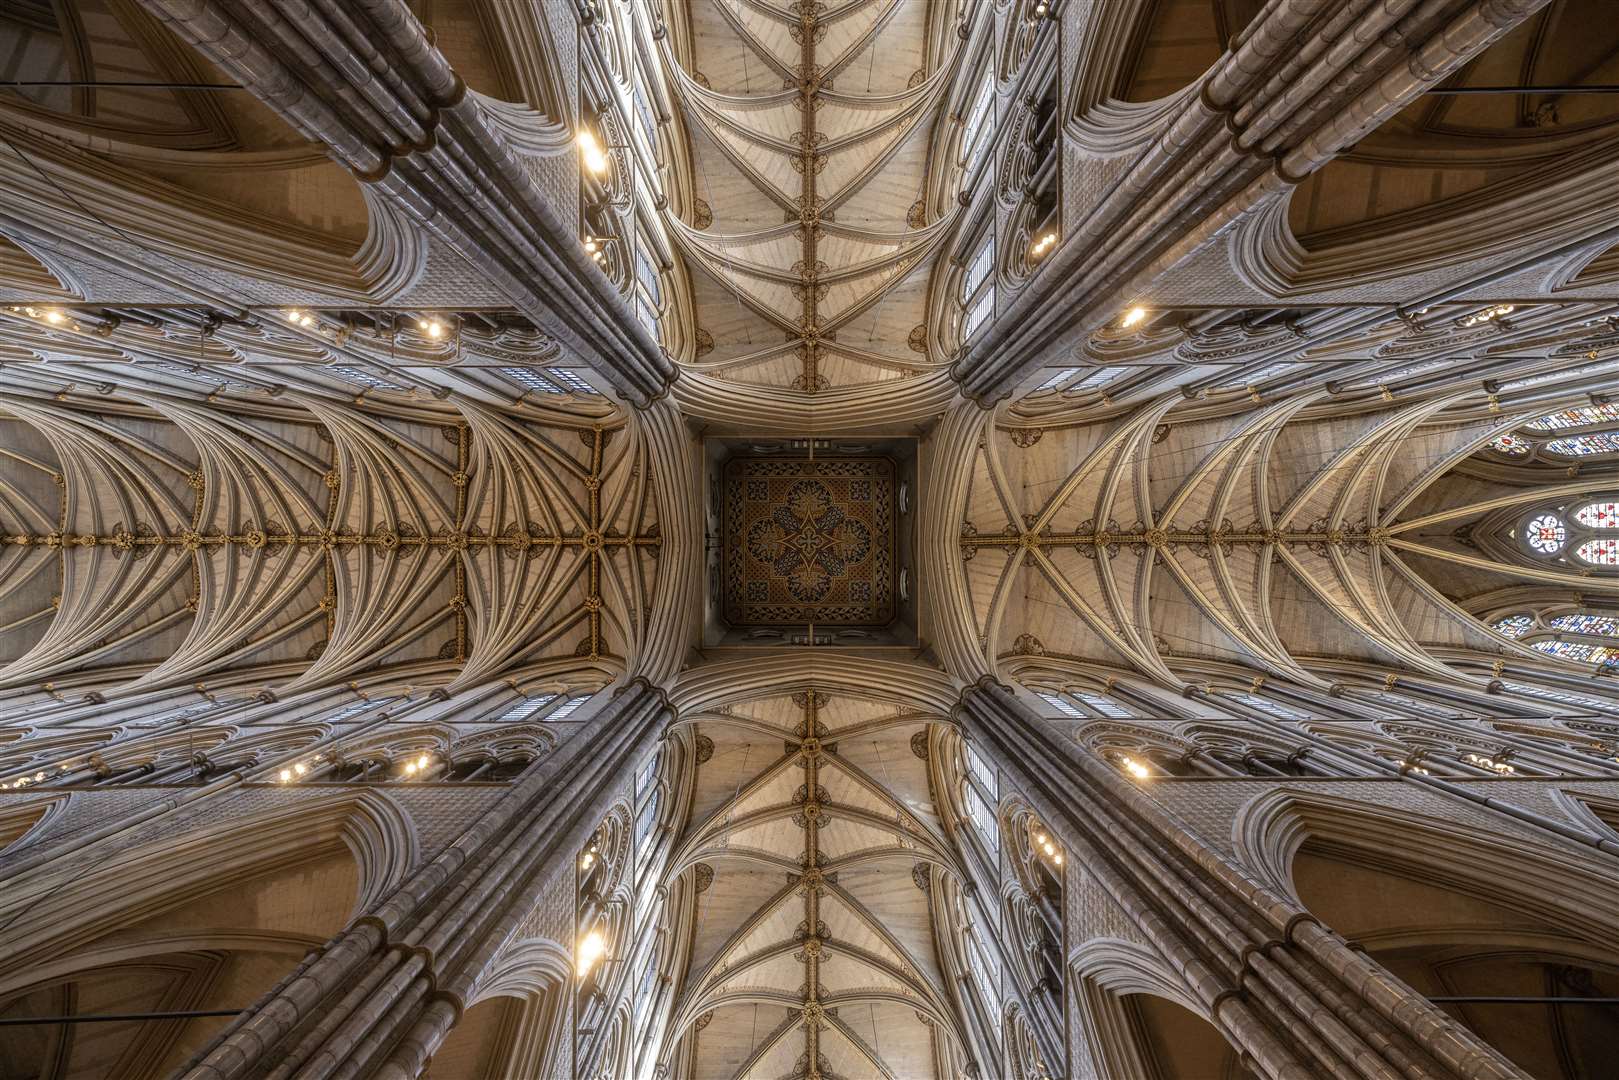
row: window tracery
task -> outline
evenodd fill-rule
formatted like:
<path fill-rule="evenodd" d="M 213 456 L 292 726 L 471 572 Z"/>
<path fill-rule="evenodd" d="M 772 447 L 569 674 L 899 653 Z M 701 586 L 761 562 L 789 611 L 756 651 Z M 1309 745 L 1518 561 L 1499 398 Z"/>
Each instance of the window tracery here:
<path fill-rule="evenodd" d="M 1280 703 L 1270 698 L 1246 691 L 1220 690 L 1217 695 L 1278 719 L 1297 722 L 1308 719 L 1308 715 L 1291 707 Z"/>
<path fill-rule="evenodd" d="M 1531 421 L 1514 430 L 1500 433 L 1487 444 L 1487 451 L 1499 458 L 1516 462 L 1580 459 L 1619 454 L 1619 403 L 1603 403 L 1573 407 Z"/>
<path fill-rule="evenodd" d="M 1522 517 L 1516 531 L 1517 538 L 1529 555 L 1538 560 L 1555 562 L 1574 567 L 1619 568 L 1619 501 L 1609 495 L 1594 499 L 1586 498 L 1557 506 L 1535 508 Z"/>

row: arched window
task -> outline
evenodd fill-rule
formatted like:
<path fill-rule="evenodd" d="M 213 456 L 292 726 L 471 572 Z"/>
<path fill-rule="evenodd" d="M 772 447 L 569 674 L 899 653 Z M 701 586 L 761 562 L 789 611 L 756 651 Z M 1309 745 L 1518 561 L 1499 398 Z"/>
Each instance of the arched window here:
<path fill-rule="evenodd" d="M 1581 712 L 1615 713 L 1619 711 L 1619 702 L 1576 693 L 1565 690 L 1556 690 L 1535 684 L 1512 681 L 1502 681 L 1501 686 L 1505 691 L 1515 694 L 1570 706 Z"/>
<path fill-rule="evenodd" d="M 1612 614 L 1576 610 L 1555 614 L 1540 612 L 1515 612 L 1496 619 L 1491 626 L 1498 632 L 1521 641 L 1532 649 L 1577 663 L 1619 668 L 1619 613 Z"/>
<path fill-rule="evenodd" d="M 959 299 L 963 311 L 962 340 L 967 340 L 993 314 L 995 301 L 994 246 L 993 233 L 987 230 L 969 260 L 962 278 Z"/>
<path fill-rule="evenodd" d="M 656 337 L 661 337 L 660 325 L 664 312 L 664 299 L 663 274 L 656 248 L 644 232 L 638 232 L 634 261 L 635 277 L 634 300 L 638 320 Z"/>
<path fill-rule="evenodd" d="M 1262 713 L 1282 720 L 1301 721 L 1308 719 L 1307 714 L 1268 698 L 1252 693 L 1230 690 L 1221 690 L 1219 696 L 1246 706 Z"/>
<path fill-rule="evenodd" d="M 1084 719 L 1096 717 L 1119 719 L 1135 719 L 1135 714 L 1108 695 L 1067 686 L 1060 694 L 1048 691 L 1037 691 L 1037 695 L 1064 716 Z"/>
<path fill-rule="evenodd" d="M 1501 433 L 1487 445 L 1487 453 L 1517 462 L 1536 460 L 1564 462 L 1572 458 L 1588 458 L 1606 455 L 1619 455 L 1619 403 L 1603 403 L 1571 408 L 1536 419 L 1515 430 Z"/>
<path fill-rule="evenodd" d="M 964 119 L 960 147 L 960 161 L 966 174 L 970 174 L 992 140 L 995 119 L 993 114 L 994 92 L 993 84 L 987 72 Z"/>
<path fill-rule="evenodd" d="M 1525 514 L 1515 532 L 1525 551 L 1538 561 L 1559 563 L 1579 568 L 1619 568 L 1619 496 L 1608 495 L 1593 499 L 1589 497 L 1552 507 L 1538 507 Z"/>
<path fill-rule="evenodd" d="M 997 776 L 994 770 L 970 743 L 965 748 L 966 772 L 964 787 L 964 804 L 969 818 L 992 861 L 998 860 L 1000 843 L 999 827 L 994 810 L 999 801 Z"/>

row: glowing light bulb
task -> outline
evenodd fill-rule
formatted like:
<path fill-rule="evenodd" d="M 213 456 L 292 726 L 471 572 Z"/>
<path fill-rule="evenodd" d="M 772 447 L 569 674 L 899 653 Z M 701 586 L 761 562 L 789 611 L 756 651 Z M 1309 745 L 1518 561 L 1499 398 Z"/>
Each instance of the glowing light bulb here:
<path fill-rule="evenodd" d="M 1128 310 L 1121 320 L 1121 327 L 1128 328 L 1135 326 L 1144 320 L 1147 314 L 1146 308 L 1140 306 L 1136 306 Z"/>
<path fill-rule="evenodd" d="M 1043 833 L 1037 833 L 1035 837 L 1035 841 L 1037 845 L 1043 845 L 1047 843 L 1048 839 L 1047 835 Z"/>
<path fill-rule="evenodd" d="M 1060 852 L 1053 855 L 1053 862 L 1057 865 L 1061 865 L 1063 862 L 1063 857 Z"/>
<path fill-rule="evenodd" d="M 288 321 L 297 324 L 302 314 L 298 310 L 294 309 L 286 312 L 286 317 Z"/>
<path fill-rule="evenodd" d="M 425 332 L 430 339 L 437 339 L 443 336 L 445 329 L 443 324 L 435 319 L 426 323 L 425 328 Z"/>
<path fill-rule="evenodd" d="M 287 782 L 291 780 L 293 775 L 290 769 L 281 769 L 278 775 L 280 781 Z"/>
<path fill-rule="evenodd" d="M 307 766 L 300 762 L 293 767 L 296 774 L 301 776 L 307 773 Z"/>
<path fill-rule="evenodd" d="M 313 319 L 310 315 L 304 314 L 298 320 L 298 325 L 305 328 L 310 327 L 313 323 Z"/>
<path fill-rule="evenodd" d="M 64 314 L 60 311 L 56 309 L 48 309 L 44 315 L 45 320 L 52 325 L 57 325 L 63 322 L 65 318 Z"/>
<path fill-rule="evenodd" d="M 594 133 L 582 127 L 576 138 L 583 162 L 590 172 L 600 175 L 608 171 L 609 161 Z"/>
<path fill-rule="evenodd" d="M 1045 853 L 1049 856 L 1055 854 L 1055 846 L 1048 841 L 1041 845 Z"/>
<path fill-rule="evenodd" d="M 577 963 L 579 976 L 583 980 L 605 953 L 605 942 L 599 930 L 592 930 L 579 942 Z"/>
<path fill-rule="evenodd" d="M 581 868 L 588 871 L 593 865 L 595 860 L 595 856 L 588 852 L 581 858 Z"/>
<path fill-rule="evenodd" d="M 431 760 L 429 756 L 424 753 L 418 757 L 416 764 L 419 769 L 425 770 L 429 765 Z"/>
<path fill-rule="evenodd" d="M 413 774 L 417 771 L 417 766 L 415 762 L 410 762 L 405 765 L 404 770 L 407 774 Z"/>

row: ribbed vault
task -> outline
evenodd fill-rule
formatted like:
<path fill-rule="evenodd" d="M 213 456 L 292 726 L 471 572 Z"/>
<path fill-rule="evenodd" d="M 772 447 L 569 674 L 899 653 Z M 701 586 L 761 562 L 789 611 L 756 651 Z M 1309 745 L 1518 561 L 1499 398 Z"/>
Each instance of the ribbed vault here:
<path fill-rule="evenodd" d="M 739 698 L 682 717 L 695 726 L 699 765 L 689 832 L 677 848 L 671 873 L 692 873 L 696 884 L 690 951 L 676 1010 L 674 1050 L 684 1075 L 720 1078 L 956 1076 L 965 1043 L 941 956 L 932 875 L 959 872 L 928 789 L 927 742 L 936 715 L 894 701 L 810 687 L 795 693 Z"/>
<path fill-rule="evenodd" d="M 692 369 L 722 379 L 809 392 L 919 375 L 940 363 L 926 339 L 928 279 L 941 244 L 950 237 L 955 215 L 932 217 L 926 212 L 929 148 L 960 50 L 938 50 L 935 6 L 887 0 L 782 5 L 730 0 L 681 6 L 680 43 L 669 58 L 669 77 L 686 125 L 698 218 L 669 222 L 690 268 L 701 328 L 713 345 L 693 360 Z"/>
<path fill-rule="evenodd" d="M 988 427 L 973 460 L 955 554 L 974 621 L 970 631 L 988 658 L 1033 653 L 1133 666 L 1167 687 L 1183 686 L 1178 659 L 1226 661 L 1323 689 L 1331 682 L 1311 669 L 1313 658 L 1342 657 L 1453 678 L 1463 677 L 1435 653 L 1451 646 L 1522 657 L 1523 648 L 1488 630 L 1433 583 L 1432 565 L 1464 565 L 1521 579 L 1537 575 L 1577 585 L 1576 573 L 1508 565 L 1455 541 L 1454 531 L 1487 511 L 1549 497 L 1562 489 L 1438 483 L 1500 432 L 1528 417 L 1486 413 L 1462 420 L 1446 412 L 1460 397 L 1342 415 L 1303 395 L 1224 416 L 1178 422 L 1175 398 L 1165 398 L 1105 423 L 1042 429 Z M 1564 485 L 1570 492 L 1598 490 L 1611 482 L 1598 477 Z"/>
<path fill-rule="evenodd" d="M 269 682 L 292 689 L 348 679 L 377 666 L 441 659 L 457 665 L 454 685 L 472 685 L 518 662 L 577 656 L 620 663 L 636 655 L 648 629 L 662 538 L 648 452 L 639 427 L 618 413 L 591 423 L 561 414 L 548 423 L 521 420 L 474 405 L 382 412 L 309 396 L 252 413 L 139 393 L 97 412 L 13 393 L 0 401 L 7 451 L 0 468 L 0 547 L 8 572 L 0 599 L 7 658 L 0 683 L 24 686 L 89 664 L 119 669 L 127 690 L 178 683 L 255 667 L 275 672 Z"/>

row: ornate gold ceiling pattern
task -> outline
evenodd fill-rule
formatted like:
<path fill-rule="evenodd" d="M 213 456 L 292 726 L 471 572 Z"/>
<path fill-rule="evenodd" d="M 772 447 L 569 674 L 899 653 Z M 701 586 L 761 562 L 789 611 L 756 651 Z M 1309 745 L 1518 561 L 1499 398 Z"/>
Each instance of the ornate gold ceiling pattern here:
<path fill-rule="evenodd" d="M 743 458 L 727 462 L 722 483 L 722 511 L 725 542 L 724 583 L 724 618 L 734 627 L 806 624 L 833 626 L 887 626 L 897 614 L 896 526 L 897 518 L 895 465 L 887 459 L 850 459 L 760 460 Z"/>

